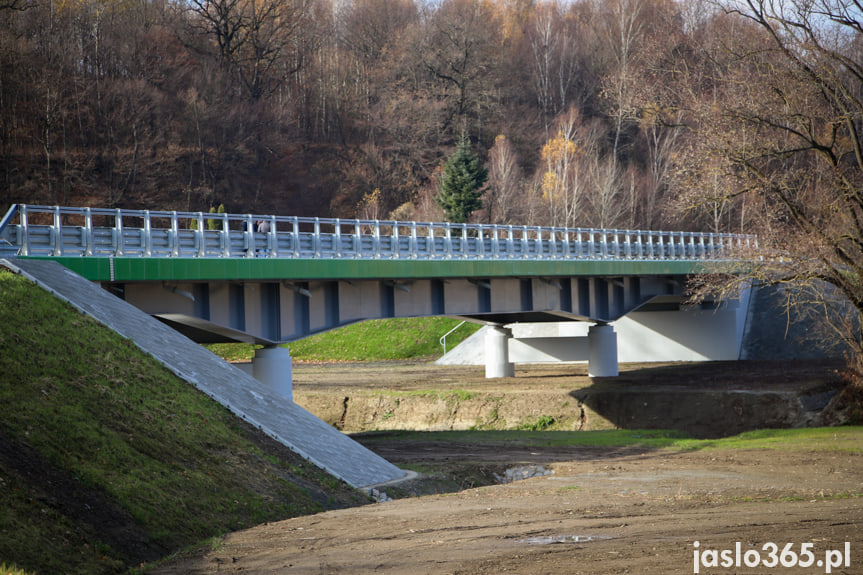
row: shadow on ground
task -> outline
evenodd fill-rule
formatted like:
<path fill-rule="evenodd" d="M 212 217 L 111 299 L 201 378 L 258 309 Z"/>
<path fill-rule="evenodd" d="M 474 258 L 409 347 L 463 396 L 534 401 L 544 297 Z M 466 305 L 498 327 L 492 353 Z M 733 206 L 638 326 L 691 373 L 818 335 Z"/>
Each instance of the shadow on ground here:
<path fill-rule="evenodd" d="M 672 366 L 646 367 L 623 373 L 617 378 L 594 378 L 591 385 L 569 392 L 589 414 L 607 420 L 619 429 L 659 429 L 680 431 L 697 438 L 724 437 L 756 429 L 806 427 L 839 424 L 841 417 L 839 402 L 840 393 L 846 384 L 842 374 L 843 362 L 830 360 L 806 361 L 759 361 L 713 362 L 707 370 L 704 364 L 680 364 Z"/>

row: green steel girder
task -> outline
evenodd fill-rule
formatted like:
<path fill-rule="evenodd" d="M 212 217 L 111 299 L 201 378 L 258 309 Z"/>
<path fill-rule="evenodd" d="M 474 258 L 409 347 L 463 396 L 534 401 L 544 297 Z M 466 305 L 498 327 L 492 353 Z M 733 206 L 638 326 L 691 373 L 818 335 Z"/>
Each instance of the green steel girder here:
<path fill-rule="evenodd" d="M 278 281 L 445 278 L 543 277 L 660 276 L 678 275 L 682 276 L 719 271 L 732 272 L 739 264 L 727 262 L 623 260 L 478 260 L 322 259 L 233 258 L 229 259 L 208 258 L 74 257 L 33 257 L 37 259 L 54 260 L 78 274 L 92 281 L 121 283 L 143 281 Z"/>

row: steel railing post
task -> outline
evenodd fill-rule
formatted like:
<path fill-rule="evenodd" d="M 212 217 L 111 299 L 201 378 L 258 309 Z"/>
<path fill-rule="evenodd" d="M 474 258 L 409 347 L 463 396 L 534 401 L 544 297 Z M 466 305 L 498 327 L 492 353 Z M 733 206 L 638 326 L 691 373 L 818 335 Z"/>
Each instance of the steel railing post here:
<path fill-rule="evenodd" d="M 373 234 L 373 250 L 375 258 L 381 258 L 381 244 L 380 223 L 378 220 L 374 220 L 373 225 L 374 229 Z"/>
<path fill-rule="evenodd" d="M 149 214 L 149 210 L 144 210 L 144 222 L 142 234 L 143 251 L 144 257 L 151 257 L 152 253 L 151 238 L 151 222 Z"/>
<path fill-rule="evenodd" d="M 299 258 L 301 254 L 300 249 L 300 238 L 299 221 L 298 217 L 294 216 L 291 220 L 292 228 L 292 239 L 293 255 L 295 258 Z"/>
<path fill-rule="evenodd" d="M 30 255 L 30 237 L 29 230 L 28 209 L 28 205 L 21 205 L 19 210 L 21 226 L 23 232 L 21 254 L 25 256 Z"/>
<path fill-rule="evenodd" d="M 429 258 L 434 258 L 436 255 L 436 251 L 435 228 L 433 223 L 430 221 L 428 226 L 429 232 L 429 244 L 428 246 Z"/>
<path fill-rule="evenodd" d="M 171 233 L 169 237 L 169 246 L 171 249 L 171 257 L 178 257 L 180 254 L 180 248 L 179 225 L 177 213 L 176 211 L 171 211 Z"/>
<path fill-rule="evenodd" d="M 54 223 L 52 234 L 53 246 L 52 255 L 57 256 L 63 256 L 62 233 L 62 219 L 59 205 L 54 207 L 53 219 Z"/>
<path fill-rule="evenodd" d="M 492 235 L 491 240 L 492 254 L 495 259 L 500 259 L 499 233 L 499 227 L 495 224 L 492 228 Z"/>
<path fill-rule="evenodd" d="M 231 258 L 231 247 L 230 226 L 227 214 L 221 214 L 222 224 L 220 234 L 220 246 L 222 249 L 222 257 Z"/>
<path fill-rule="evenodd" d="M 391 242 L 391 250 L 392 252 L 391 257 L 397 259 L 400 257 L 399 233 L 398 226 L 398 222 L 393 221 L 392 225 Z"/>
<path fill-rule="evenodd" d="M 357 257 L 362 257 L 363 252 L 362 245 L 362 231 L 360 222 L 356 219 L 354 222 L 354 230 L 353 239 L 355 251 Z"/>
<path fill-rule="evenodd" d="M 242 226 L 242 235 L 244 247 L 244 257 L 256 257 L 256 251 L 255 220 L 251 214 L 245 214 Z M 230 243 L 230 233 L 228 236 L 228 240 Z"/>
<path fill-rule="evenodd" d="M 270 228 L 267 235 L 267 239 L 268 257 L 272 257 L 274 258 L 278 257 L 278 242 L 277 219 L 274 215 L 270 215 Z"/>
<path fill-rule="evenodd" d="M 93 256 L 94 235 L 94 231 L 92 219 L 92 213 L 89 207 L 84 208 L 85 219 L 84 230 L 85 230 L 83 238 L 85 242 L 84 251 L 85 256 Z"/>
<path fill-rule="evenodd" d="M 206 236 L 205 232 L 206 228 L 203 213 L 199 211 L 196 216 L 196 221 L 197 223 L 195 233 L 198 257 L 206 257 Z"/>
<path fill-rule="evenodd" d="M 467 224 L 461 224 L 462 229 L 461 248 L 460 252 L 462 257 L 466 258 L 470 256 L 470 251 L 468 245 L 468 231 Z"/>
<path fill-rule="evenodd" d="M 122 257 L 125 253 L 125 240 L 123 226 L 123 221 L 122 210 L 116 208 L 115 212 L 114 233 L 115 241 L 114 257 Z"/>

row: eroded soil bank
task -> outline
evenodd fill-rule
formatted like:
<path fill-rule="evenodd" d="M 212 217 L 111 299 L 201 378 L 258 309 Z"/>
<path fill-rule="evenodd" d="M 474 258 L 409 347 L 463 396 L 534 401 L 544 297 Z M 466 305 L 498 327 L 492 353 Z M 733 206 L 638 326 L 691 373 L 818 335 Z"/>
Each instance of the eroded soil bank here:
<path fill-rule="evenodd" d="M 561 430 L 634 429 L 674 429 L 699 437 L 727 436 L 753 429 L 830 425 L 842 415 L 827 407 L 842 387 L 842 362 L 810 361 L 792 362 L 716 362 L 701 364 L 641 364 L 623 365 L 620 378 L 588 378 L 585 364 L 517 366 L 515 378 L 486 380 L 483 368 L 459 366 L 440 366 L 418 363 L 296 365 L 294 371 L 294 401 L 346 433 L 382 430 L 447 430 L 528 428 Z"/>

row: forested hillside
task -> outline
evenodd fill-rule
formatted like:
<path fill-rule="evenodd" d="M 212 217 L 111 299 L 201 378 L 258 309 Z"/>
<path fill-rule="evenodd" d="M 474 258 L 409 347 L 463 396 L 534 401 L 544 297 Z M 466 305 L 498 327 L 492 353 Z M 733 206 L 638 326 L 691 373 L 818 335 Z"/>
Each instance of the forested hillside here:
<path fill-rule="evenodd" d="M 743 203 L 726 197 L 693 207 L 683 196 L 695 177 L 687 171 L 698 117 L 683 111 L 716 102 L 718 75 L 734 66 L 728 45 L 766 36 L 762 30 L 701 0 L 438 0 L 145 0 L 0 0 L 0 208 L 16 202 L 200 210 L 224 204 L 228 211 L 352 217 L 356 216 L 438 219 L 443 215 L 433 201 L 442 164 L 464 135 L 489 171 L 482 210 L 472 215 L 475 220 L 503 223 L 741 230 L 750 224 Z"/>
<path fill-rule="evenodd" d="M 478 222 L 757 233 L 759 251 L 734 275 L 700 276 L 705 288 L 724 297 L 746 282 L 779 283 L 789 299 L 849 345 L 849 375 L 863 390 L 863 9 L 859 0 L 0 0 L 0 215 L 14 202 L 203 211 L 223 205 L 228 212 L 315 216 L 440 220 L 446 216 L 436 199 L 452 158 L 472 167 L 479 161 L 473 181 L 482 184 L 481 208 L 466 216 Z M 34 398 L 52 410 L 54 387 L 33 384 Z M 179 477 L 175 463 L 158 456 L 156 475 Z M 69 380 L 68 361 L 56 370 L 60 388 Z M 57 461 L 88 461 L 60 449 Z M 36 517 L 27 501 L 16 509 L 29 520 Z M 0 294 L 15 295 L 10 286 L 0 286 Z M 63 360 L 63 353 L 46 353 L 48 359 Z M 53 542 L 66 536 L 51 530 Z"/>
<path fill-rule="evenodd" d="M 0 0 L 0 209 L 14 202 L 205 211 L 223 205 L 229 212 L 427 220 L 453 219 L 516 224 L 756 232 L 762 252 L 749 279 L 797 283 L 804 300 L 824 303 L 823 281 L 833 285 L 856 312 L 840 307 L 838 332 L 863 353 L 859 327 L 863 298 L 863 18 L 858 1 L 839 0 L 209 0 Z M 440 185 L 469 166 L 471 189 Z"/>

